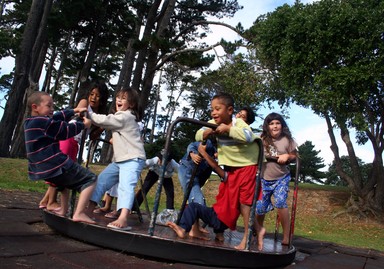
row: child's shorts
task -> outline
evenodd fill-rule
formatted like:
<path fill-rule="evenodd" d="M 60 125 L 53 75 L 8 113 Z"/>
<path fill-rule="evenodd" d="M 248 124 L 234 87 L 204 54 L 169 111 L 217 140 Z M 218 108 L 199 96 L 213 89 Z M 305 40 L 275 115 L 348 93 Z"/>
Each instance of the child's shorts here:
<path fill-rule="evenodd" d="M 268 180 L 262 179 L 262 200 L 257 201 L 256 211 L 258 215 L 263 215 L 274 209 L 274 207 L 279 209 L 288 207 L 287 202 L 288 194 L 289 190 L 290 174 L 287 174 L 282 178 L 275 180 Z M 271 198 L 273 194 L 274 198 L 274 204 L 273 206 Z"/>
<path fill-rule="evenodd" d="M 68 188 L 80 192 L 91 185 L 96 182 L 97 178 L 96 175 L 77 163 L 73 163 L 73 165 L 69 169 L 64 171 L 61 175 L 51 178 L 45 180 L 54 184 L 58 187 Z"/>

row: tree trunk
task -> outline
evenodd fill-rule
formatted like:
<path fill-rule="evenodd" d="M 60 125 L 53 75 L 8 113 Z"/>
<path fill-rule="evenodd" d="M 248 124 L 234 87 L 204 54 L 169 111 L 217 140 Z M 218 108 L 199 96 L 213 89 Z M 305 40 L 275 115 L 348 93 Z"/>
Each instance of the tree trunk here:
<path fill-rule="evenodd" d="M 27 116 L 27 112 L 24 108 L 24 112 L 18 116 L 18 124 L 16 125 L 15 132 L 15 137 L 13 138 L 12 145 L 10 152 L 10 157 L 15 158 L 26 158 L 26 154 L 25 141 L 23 124 L 24 120 L 28 115 Z M 29 95 L 38 90 L 37 85 L 37 84 L 32 83 L 26 92 L 25 97 L 23 103 L 26 104 L 26 100 Z"/>
<path fill-rule="evenodd" d="M 44 8 L 43 16 L 42 16 L 35 43 L 34 44 L 32 52 L 32 60 L 31 64 L 32 68 L 30 74 L 34 83 L 38 83 L 44 63 L 46 54 L 49 46 L 47 34 L 47 28 L 48 18 L 50 14 L 52 8 L 52 4 L 53 0 L 46 0 Z"/>
<path fill-rule="evenodd" d="M 372 165 L 372 177 L 376 178 L 377 184 L 373 186 L 372 190 L 373 194 L 373 198 L 370 202 L 374 207 L 376 209 L 379 211 L 381 216 L 383 217 L 384 215 L 384 172 L 382 156 L 381 154 L 380 157 L 375 159 Z"/>
<path fill-rule="evenodd" d="M 79 95 L 76 102 L 75 101 L 76 96 L 79 91 L 80 80 L 81 72 L 82 71 L 78 71 L 76 75 L 76 78 L 74 84 L 74 88 L 72 89 L 69 103 L 69 107 L 74 107 L 75 105 L 75 103 L 78 103 L 80 98 Z"/>
<path fill-rule="evenodd" d="M 69 104 L 70 107 L 73 107 L 75 103 L 78 103 L 80 96 L 83 96 L 84 94 L 85 93 L 81 92 L 81 89 L 79 89 L 81 84 L 81 74 L 82 70 L 78 70 L 77 73 L 76 79 L 73 85 L 73 89 L 72 90 L 70 99 Z M 84 61 L 85 63 L 86 56 L 88 49 L 86 49 L 90 47 L 90 37 L 88 37 L 87 40 L 86 44 L 84 47 L 84 53 L 82 54 L 85 54 L 83 58 L 81 57 L 80 57 L 82 62 L 81 65 L 84 66 Z M 69 34 L 68 37 L 68 46 L 72 36 L 71 38 L 71 34 Z M 78 95 L 79 90 L 80 91 L 80 92 Z"/>
<path fill-rule="evenodd" d="M 92 36 L 91 41 L 88 52 L 87 53 L 86 59 L 80 74 L 80 85 L 78 94 L 78 98 L 79 98 L 80 98 L 86 94 L 83 92 L 88 90 L 88 88 L 81 84 L 87 83 L 89 75 L 89 73 L 93 63 L 95 62 L 99 41 L 100 31 L 101 33 L 103 22 L 105 21 L 106 13 L 106 9 L 102 9 L 101 13 L 97 18 L 96 25 Z M 106 1 L 103 1 L 105 5 L 107 5 Z M 76 103 L 78 103 L 78 99 Z"/>
<path fill-rule="evenodd" d="M 341 157 L 340 159 L 339 151 L 335 136 L 333 132 L 333 125 L 332 125 L 330 117 L 325 113 L 324 112 L 324 117 L 325 117 L 328 128 L 328 133 L 331 141 L 331 145 L 330 147 L 334 155 L 335 161 L 335 166 L 337 174 L 338 174 L 343 181 L 347 182 L 353 193 L 357 195 L 358 193 L 357 187 L 355 184 L 354 180 L 349 176 L 345 172 L 342 167 Z"/>
<path fill-rule="evenodd" d="M 4 7 L 5 5 L 5 0 L 1 0 L 0 3 L 0 22 L 2 20 Z"/>
<path fill-rule="evenodd" d="M 162 1 L 160 0 L 155 0 L 150 9 L 148 13 L 142 39 L 141 39 L 144 44 L 143 48 L 139 51 L 138 56 L 135 63 L 135 68 L 134 75 L 132 83 L 132 87 L 135 89 L 139 89 L 142 82 L 143 71 L 146 61 L 148 50 L 149 40 L 151 39 L 152 31 L 155 27 L 157 11 Z"/>
<path fill-rule="evenodd" d="M 29 86 L 29 76 L 31 72 L 32 53 L 38 32 L 44 10 L 44 1 L 38 0 L 33 0 L 23 35 L 23 38 L 21 43 L 20 52 L 16 57 L 15 64 L 15 74 L 11 89 L 9 94 L 9 98 L 5 106 L 4 114 L 0 123 L 0 156 L 4 157 L 8 157 L 10 152 L 10 146 L 18 119 L 15 115 L 23 115 L 24 113 L 25 105 L 23 108 L 23 100 L 26 91 Z"/>
<path fill-rule="evenodd" d="M 52 49 L 52 50 L 49 62 L 47 69 L 46 75 L 44 80 L 43 85 L 41 90 L 48 93 L 50 92 L 50 88 L 52 72 L 54 70 L 54 66 L 57 55 L 57 49 L 56 47 Z"/>
<path fill-rule="evenodd" d="M 368 179 L 368 183 L 363 187 L 363 192 L 367 197 L 371 206 L 381 213 L 381 216 L 384 216 L 384 171 L 383 162 L 384 138 L 384 129 L 380 127 L 380 120 L 377 128 L 370 128 L 365 131 L 373 147 L 374 155 L 374 159 L 372 163 L 372 169 L 370 175 Z M 384 117 L 384 112 L 382 111 L 381 119 Z"/>
<path fill-rule="evenodd" d="M 359 191 L 358 194 L 361 195 L 362 193 L 361 191 L 363 187 L 363 182 L 361 170 L 359 166 L 357 158 L 354 149 L 353 145 L 350 138 L 349 131 L 344 122 L 341 123 L 338 123 L 339 128 L 341 129 L 341 134 L 340 132 L 341 137 L 347 148 L 347 150 L 352 171 L 354 176 L 353 176 L 352 180 L 354 180 L 356 187 Z"/>
<path fill-rule="evenodd" d="M 144 108 L 147 106 L 148 101 L 152 87 L 157 65 L 158 59 L 158 55 L 159 49 L 156 43 L 152 43 L 149 51 L 146 66 L 146 70 L 144 78 L 142 90 L 140 98 L 141 103 L 141 107 Z M 162 14 L 157 24 L 156 35 L 157 40 L 162 38 L 167 27 L 169 26 L 170 18 L 175 8 L 176 0 L 169 0 L 167 4 L 164 3 L 161 14 Z"/>
<path fill-rule="evenodd" d="M 343 141 L 347 144 L 347 148 L 351 164 L 351 168 L 354 174 L 355 179 L 347 175 L 343 170 L 335 138 L 333 133 L 333 129 L 329 115 L 324 115 L 328 126 L 328 132 L 331 139 L 331 149 L 334 154 L 335 159 L 336 171 L 340 178 L 346 182 L 351 190 L 352 194 L 350 201 L 353 201 L 350 206 L 358 209 L 359 213 L 365 215 L 365 212 L 370 212 L 378 217 L 384 217 L 384 172 L 382 154 L 383 150 L 379 151 L 377 145 L 374 147 L 375 157 L 372 164 L 372 169 L 367 183 L 362 187 L 359 185 L 363 186 L 362 177 L 360 177 L 361 182 L 358 182 L 360 173 L 361 176 L 361 168 L 356 164 L 352 164 L 353 158 L 357 161 L 353 148 L 348 147 L 349 141 L 350 143 L 349 134 L 345 127 L 341 127 L 341 134 Z"/>
<path fill-rule="evenodd" d="M 19 114 L 18 119 L 15 130 L 15 134 L 11 144 L 10 157 L 26 157 L 25 141 L 24 134 L 23 124 L 24 118 L 28 116 L 26 112 L 27 96 L 28 96 L 35 91 L 39 90 L 38 82 L 43 68 L 48 47 L 48 43 L 46 31 L 47 27 L 47 20 L 51 10 L 52 6 L 52 0 L 50 0 L 45 2 L 44 12 L 40 23 L 38 32 L 37 37 L 32 50 L 31 61 L 31 67 L 29 77 L 29 87 L 27 91 L 28 95 L 23 99 L 22 113 Z"/>
<path fill-rule="evenodd" d="M 126 64 L 123 75 L 122 82 L 118 84 L 118 86 L 116 90 L 118 90 L 121 88 L 127 88 L 130 84 L 132 80 L 132 75 L 134 63 L 135 56 L 137 51 L 133 48 L 133 44 L 135 41 L 134 39 L 130 39 L 128 49 L 130 46 L 130 49 L 127 56 L 126 57 Z"/>
<path fill-rule="evenodd" d="M 49 44 L 48 41 L 47 37 L 45 35 L 45 39 L 46 38 L 39 51 L 37 51 L 35 52 L 39 55 L 34 56 L 35 60 L 32 65 L 35 68 L 32 68 L 30 77 L 33 82 L 37 84 L 39 83 L 39 79 L 40 79 L 45 62 Z"/>
<path fill-rule="evenodd" d="M 151 131 L 149 139 L 149 143 L 152 144 L 154 140 L 155 128 L 156 128 L 157 112 L 158 103 L 160 99 L 160 91 L 162 74 L 162 70 L 160 70 L 158 86 L 156 89 L 155 103 L 154 106 L 152 118 L 152 124 Z"/>
<path fill-rule="evenodd" d="M 133 45 L 138 38 L 139 37 L 141 25 L 138 22 L 135 27 L 134 36 L 129 39 L 125 53 L 125 56 L 123 61 L 121 70 L 116 89 L 114 90 L 119 90 L 119 89 L 128 87 L 130 85 L 132 77 L 132 73 L 133 69 L 135 56 L 137 51 L 135 50 Z"/>

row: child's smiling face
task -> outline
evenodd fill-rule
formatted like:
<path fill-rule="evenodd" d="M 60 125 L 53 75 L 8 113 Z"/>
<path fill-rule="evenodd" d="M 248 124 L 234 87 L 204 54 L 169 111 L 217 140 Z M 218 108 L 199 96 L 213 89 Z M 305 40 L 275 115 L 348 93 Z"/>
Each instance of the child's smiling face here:
<path fill-rule="evenodd" d="M 221 102 L 220 98 L 216 98 L 212 100 L 211 105 L 211 115 L 215 122 L 218 125 L 222 123 L 227 124 L 231 123 L 232 120 L 233 108 L 232 106 L 227 106 Z"/>
<path fill-rule="evenodd" d="M 246 110 L 242 110 L 240 111 L 236 114 L 236 118 L 241 118 L 242 120 L 248 124 L 247 120 L 248 114 Z"/>
<path fill-rule="evenodd" d="M 130 107 L 129 103 L 128 102 L 128 93 L 123 93 L 116 96 L 116 111 L 125 111 L 129 109 Z"/>
<path fill-rule="evenodd" d="M 43 95 L 42 97 L 41 95 L 41 100 L 39 104 L 33 104 L 32 107 L 32 116 L 45 116 L 52 117 L 53 115 L 54 110 L 54 106 L 52 97 L 47 95 Z"/>

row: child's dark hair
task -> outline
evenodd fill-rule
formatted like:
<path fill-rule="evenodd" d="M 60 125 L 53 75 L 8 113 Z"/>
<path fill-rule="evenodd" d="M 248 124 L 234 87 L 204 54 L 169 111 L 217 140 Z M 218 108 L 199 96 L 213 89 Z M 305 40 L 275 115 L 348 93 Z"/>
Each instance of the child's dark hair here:
<path fill-rule="evenodd" d="M 263 143 L 266 150 L 269 151 L 269 146 L 274 144 L 273 143 L 272 137 L 269 131 L 269 123 L 274 120 L 276 120 L 280 122 L 282 126 L 282 129 L 281 136 L 284 137 L 288 138 L 290 145 L 293 141 L 293 138 L 288 126 L 282 115 L 281 115 L 277 113 L 273 112 L 266 116 L 264 120 L 262 133 L 261 134 L 261 138 L 263 138 Z"/>
<path fill-rule="evenodd" d="M 98 89 L 100 94 L 99 105 L 98 113 L 101 114 L 107 114 L 107 105 L 109 94 L 108 88 L 106 84 L 102 81 L 95 81 L 91 83 L 89 90 L 86 97 L 88 101 L 88 99 L 93 89 Z"/>
<path fill-rule="evenodd" d="M 40 105 L 40 104 L 42 100 L 42 96 L 50 96 L 50 94 L 46 92 L 42 91 L 35 91 L 28 97 L 27 102 L 27 114 L 30 115 L 31 115 L 32 111 L 32 104 Z"/>
<path fill-rule="evenodd" d="M 233 97 L 229 94 L 224 92 L 220 92 L 213 96 L 212 100 L 217 99 L 218 99 L 227 107 L 232 106 L 233 108 L 234 104 L 234 100 Z"/>
<path fill-rule="evenodd" d="M 135 90 L 130 87 L 126 87 L 128 88 L 123 88 L 116 92 L 116 97 L 126 94 L 127 94 L 127 100 L 130 107 L 129 109 L 131 110 L 132 114 L 136 116 L 136 121 L 138 122 L 142 120 L 142 111 L 140 107 L 139 96 L 139 95 L 138 91 Z"/>
<path fill-rule="evenodd" d="M 244 107 L 240 109 L 241 110 L 239 111 L 244 110 L 248 113 L 247 114 L 246 120 L 248 125 L 251 125 L 255 120 L 255 114 L 253 110 L 249 107 Z"/>
<path fill-rule="evenodd" d="M 173 158 L 174 160 L 174 157 L 171 151 L 170 152 L 169 150 L 168 155 L 165 161 L 166 163 L 170 162 Z M 155 155 L 160 159 L 163 160 L 164 150 L 164 149 L 162 150 Z"/>

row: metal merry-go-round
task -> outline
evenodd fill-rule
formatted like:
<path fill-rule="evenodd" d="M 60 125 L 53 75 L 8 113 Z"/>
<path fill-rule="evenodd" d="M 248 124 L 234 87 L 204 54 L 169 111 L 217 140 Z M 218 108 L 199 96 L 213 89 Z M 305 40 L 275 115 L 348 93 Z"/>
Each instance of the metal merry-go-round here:
<path fill-rule="evenodd" d="M 243 239 L 243 232 L 239 229 L 234 231 L 226 230 L 224 234 L 224 241 L 220 242 L 214 239 L 214 233 L 210 230 L 211 240 L 201 240 L 193 238 L 180 239 L 169 227 L 156 224 L 156 218 L 158 214 L 159 204 L 164 175 L 160 175 L 153 208 L 151 214 L 143 214 L 138 209 L 137 216 L 133 215 L 129 220 L 129 225 L 133 228 L 128 231 L 122 231 L 106 227 L 110 220 L 97 213 L 92 216 L 98 224 L 90 224 L 72 221 L 71 217 L 63 217 L 46 210 L 43 211 L 43 218 L 45 223 L 52 228 L 62 234 L 81 241 L 126 253 L 165 260 L 216 267 L 241 268 L 272 268 L 291 264 L 295 260 L 296 250 L 292 243 L 295 220 L 298 185 L 298 177 L 299 163 L 297 159 L 293 199 L 291 209 L 290 240 L 289 245 L 283 245 L 277 239 L 277 228 L 274 234 L 267 234 L 264 239 L 263 250 L 259 251 L 257 245 L 257 239 L 250 228 L 245 250 L 238 250 L 234 248 Z M 173 122 L 168 129 L 165 146 L 164 159 L 169 155 L 173 132 L 176 125 L 181 122 L 216 128 L 216 125 L 188 118 L 180 117 Z M 260 172 L 258 172 L 255 180 L 257 181 L 249 225 L 251 228 L 254 220 L 256 199 L 260 191 Z M 260 171 L 263 162 L 262 143 L 258 138 L 255 142 L 259 144 L 260 150 L 258 165 L 258 171 Z M 181 215 L 189 195 L 187 190 L 180 211 Z M 70 202 L 73 209 L 75 198 Z"/>

